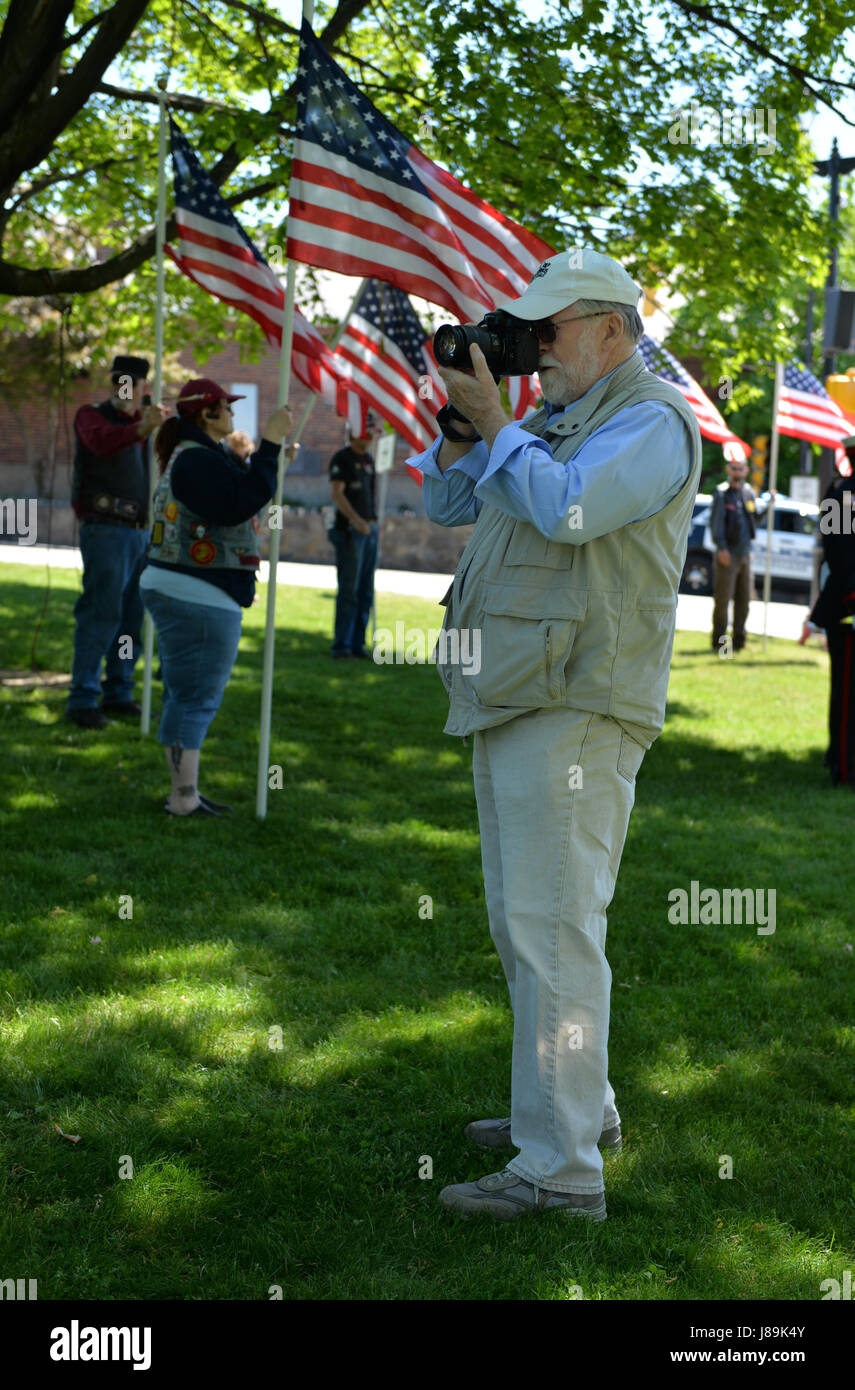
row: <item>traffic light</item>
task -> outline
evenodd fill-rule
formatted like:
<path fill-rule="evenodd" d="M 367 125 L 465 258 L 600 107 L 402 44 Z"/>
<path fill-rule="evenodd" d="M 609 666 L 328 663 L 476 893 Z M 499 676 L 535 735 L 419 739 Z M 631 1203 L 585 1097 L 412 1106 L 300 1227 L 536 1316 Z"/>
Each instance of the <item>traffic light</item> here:
<path fill-rule="evenodd" d="M 765 434 L 755 436 L 752 441 L 752 449 L 749 462 L 750 472 L 750 482 L 755 491 L 759 493 L 763 490 L 767 466 L 770 435 Z"/>
<path fill-rule="evenodd" d="M 850 414 L 855 413 L 855 368 L 849 368 L 845 374 L 837 374 L 828 376 L 825 383 L 827 392 L 834 401 Z"/>

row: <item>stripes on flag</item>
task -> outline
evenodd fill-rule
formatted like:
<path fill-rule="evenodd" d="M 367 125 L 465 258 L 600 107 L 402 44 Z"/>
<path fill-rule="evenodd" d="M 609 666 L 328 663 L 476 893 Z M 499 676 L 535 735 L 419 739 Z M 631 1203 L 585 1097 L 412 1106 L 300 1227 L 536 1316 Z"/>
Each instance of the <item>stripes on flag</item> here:
<path fill-rule="evenodd" d="M 447 309 L 463 321 L 478 320 L 499 301 L 522 294 L 536 269 L 554 250 L 543 241 L 496 210 L 414 147 L 369 101 L 322 47 L 305 18 L 302 22 L 297 93 L 296 137 L 291 177 L 287 246 L 288 257 L 339 273 L 375 277 Z"/>
<path fill-rule="evenodd" d="M 185 137 L 170 116 L 170 129 L 178 237 L 178 248 L 165 247 L 176 266 L 206 292 L 255 319 L 273 348 L 280 349 L 285 296 L 281 283 L 235 217 Z M 340 363 L 336 361 L 324 339 L 295 308 L 291 365 L 295 375 L 309 389 L 322 395 L 356 432 L 363 432 L 366 405 Z"/>
<path fill-rule="evenodd" d="M 839 447 L 841 440 L 855 433 L 855 427 L 846 412 L 832 399 L 819 381 L 802 364 L 789 364 L 784 367 L 783 380 L 779 398 L 776 425 L 779 433 L 835 449 L 837 467 L 846 477 L 849 466 L 845 451 Z"/>
<path fill-rule="evenodd" d="M 750 454 L 750 447 L 730 430 L 724 419 L 696 381 L 667 349 L 647 334 L 643 334 L 637 346 L 648 369 L 663 380 L 676 387 L 685 398 L 696 418 L 701 434 L 712 441 L 722 444 L 725 457 L 728 461 L 747 460 Z"/>
<path fill-rule="evenodd" d="M 408 297 L 400 288 L 369 278 L 354 306 L 335 354 L 363 396 L 416 453 L 429 448 L 439 433 L 434 415 L 447 401 L 444 384 L 438 373 L 429 338 Z M 509 378 L 517 419 L 536 398 L 530 378 Z M 421 485 L 422 475 L 419 469 L 408 470 Z"/>
<path fill-rule="evenodd" d="M 379 415 L 418 453 L 430 446 L 438 432 L 434 414 L 446 397 L 438 401 L 424 350 L 425 331 L 406 294 L 395 287 L 373 279 L 367 281 L 349 318 L 335 354 Z"/>

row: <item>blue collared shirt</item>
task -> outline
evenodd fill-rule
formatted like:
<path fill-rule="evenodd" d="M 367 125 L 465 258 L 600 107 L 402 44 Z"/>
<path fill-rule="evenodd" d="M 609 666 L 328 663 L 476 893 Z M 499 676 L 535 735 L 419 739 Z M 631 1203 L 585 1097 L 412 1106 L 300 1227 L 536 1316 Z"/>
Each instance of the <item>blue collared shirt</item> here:
<path fill-rule="evenodd" d="M 548 539 L 577 545 L 653 515 L 675 496 L 688 478 L 692 462 L 692 445 L 687 428 L 676 411 L 661 403 L 649 401 L 624 407 L 587 438 L 567 463 L 557 463 L 549 445 L 513 421 L 499 430 L 491 450 L 480 440 L 443 474 L 435 461 L 443 436 L 427 450 L 406 460 L 422 471 L 424 504 L 429 518 L 442 526 L 474 524 L 485 500 L 515 518 L 531 523 Z M 585 396 L 566 407 L 547 405 L 549 419 L 570 413 L 585 400 Z"/>

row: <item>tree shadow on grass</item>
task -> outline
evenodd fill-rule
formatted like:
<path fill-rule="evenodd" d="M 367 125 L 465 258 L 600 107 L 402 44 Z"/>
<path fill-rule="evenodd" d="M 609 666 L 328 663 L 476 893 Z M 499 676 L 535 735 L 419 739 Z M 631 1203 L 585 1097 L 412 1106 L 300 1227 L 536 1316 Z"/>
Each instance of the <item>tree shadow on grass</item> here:
<path fill-rule="evenodd" d="M 259 641 L 249 641 L 202 760 L 242 813 L 228 823 L 174 825 L 153 811 L 162 780 L 160 747 L 117 725 L 100 744 L 58 727 L 61 694 L 35 691 L 4 713 L 17 806 L 4 817 L 22 880 L 8 889 L 0 982 L 26 1010 L 50 1000 L 62 1022 L 27 1040 L 8 1082 L 11 1236 L 32 1251 L 47 1297 L 262 1297 L 278 1282 L 288 1297 L 561 1298 L 574 1282 L 605 1297 L 746 1297 L 735 1255 L 766 1271 L 759 1297 L 818 1297 L 819 1276 L 792 1258 L 791 1229 L 820 1246 L 852 1240 L 852 1160 L 844 1123 L 853 1088 L 842 1038 L 850 1020 L 846 943 L 854 874 L 843 854 L 851 805 L 830 792 L 816 753 L 724 749 L 672 730 L 646 757 L 609 924 L 609 957 L 614 975 L 610 1067 L 626 1134 L 626 1154 L 606 1167 L 610 1220 L 599 1227 L 553 1219 L 497 1228 L 484 1218 L 468 1224 L 437 1209 L 441 1184 L 475 1178 L 504 1161 L 470 1148 L 461 1133 L 468 1119 L 508 1113 L 511 1022 L 506 990 L 486 926 L 469 752 L 441 734 L 446 702 L 436 672 L 403 665 L 392 673 L 331 667 L 326 636 L 300 634 L 278 672 L 271 760 L 282 762 L 287 782 L 260 826 L 252 814 Z M 669 922 L 669 894 L 694 880 L 717 889 L 748 886 L 777 892 L 776 933 L 761 939 L 750 927 Z M 187 1018 L 168 1015 L 164 991 L 176 978 L 217 996 Z M 129 1186 L 116 1178 L 119 1155 L 132 1154 L 141 1183 Z M 74 1148 L 52 1129 L 64 1112 L 85 1138 Z M 133 1018 L 103 1018 L 104 1001 L 118 998 L 137 1011 Z M 133 921 L 116 920 L 119 893 L 136 895 Z M 237 1051 L 224 1058 L 219 1034 L 234 1029 Z M 87 1235 L 87 1257 L 56 1259 Z M 422 894 L 434 897 L 433 919 L 417 915 Z M 732 1156 L 734 1178 L 719 1178 L 720 1155 Z M 268 1047 L 271 1026 L 283 1031 L 282 1053 Z M 56 804 L 28 806 L 28 786 Z M 433 1179 L 418 1177 L 424 1156 L 432 1158 Z M 673 713 L 698 714 L 697 707 L 673 701 Z"/>

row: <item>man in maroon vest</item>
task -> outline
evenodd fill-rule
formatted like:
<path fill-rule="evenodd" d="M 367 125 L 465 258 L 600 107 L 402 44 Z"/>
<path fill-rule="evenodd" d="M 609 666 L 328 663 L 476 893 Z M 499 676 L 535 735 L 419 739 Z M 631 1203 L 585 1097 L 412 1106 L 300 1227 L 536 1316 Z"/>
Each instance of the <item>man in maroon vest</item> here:
<path fill-rule="evenodd" d="M 144 358 L 117 355 L 111 367 L 113 394 L 98 406 L 82 406 L 75 418 L 76 448 L 71 503 L 80 521 L 80 548 L 83 561 L 83 591 L 75 606 L 74 658 L 66 718 L 83 728 L 104 728 L 108 713 L 139 716 L 140 708 L 133 698 L 133 672 L 140 651 L 143 610 L 138 585 L 148 547 L 149 467 L 148 437 L 157 429 L 167 412 L 158 405 L 143 405 L 149 364 Z M 102 692 L 101 667 L 106 660 L 101 708 L 97 704 Z"/>

